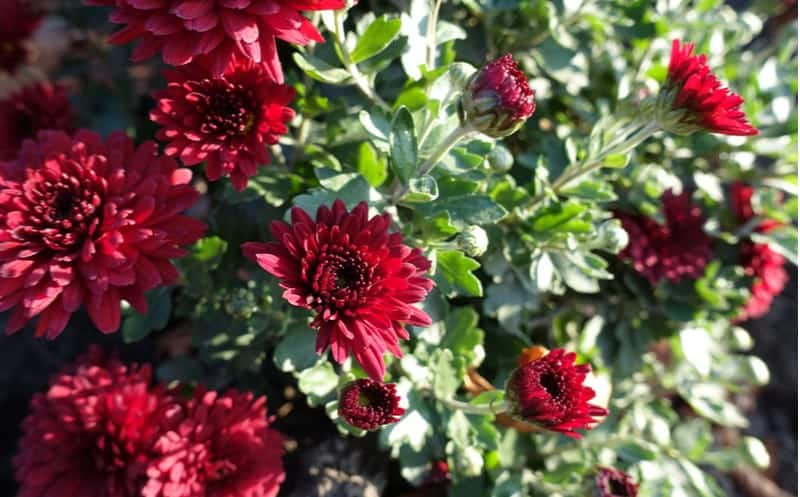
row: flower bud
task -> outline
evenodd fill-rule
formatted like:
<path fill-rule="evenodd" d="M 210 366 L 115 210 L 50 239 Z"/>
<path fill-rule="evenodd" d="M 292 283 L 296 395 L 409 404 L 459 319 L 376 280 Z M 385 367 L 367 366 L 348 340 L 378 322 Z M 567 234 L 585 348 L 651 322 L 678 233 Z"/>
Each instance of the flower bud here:
<path fill-rule="evenodd" d="M 515 133 L 533 113 L 535 109 L 534 93 L 528 84 L 526 77 L 520 70 L 510 54 L 506 54 L 474 73 L 467 82 L 461 100 L 461 111 L 462 125 L 468 125 L 492 138 L 500 138 Z"/>
<path fill-rule="evenodd" d="M 594 487 L 592 495 L 596 497 L 636 497 L 638 493 L 638 486 L 629 475 L 619 470 L 611 468 L 600 467 L 597 472 L 590 486 Z"/>
<path fill-rule="evenodd" d="M 511 169 L 514 163 L 514 158 L 510 150 L 506 147 L 499 143 L 498 143 L 489 154 L 488 158 L 488 162 L 491 169 L 497 172 L 505 172 Z"/>
<path fill-rule="evenodd" d="M 399 406 L 400 399 L 396 393 L 396 385 L 383 383 L 367 378 L 363 378 L 354 381 L 345 386 L 340 393 L 338 409 L 339 415 L 350 425 L 366 430 L 374 430 L 383 425 L 393 423 L 399 420 L 406 410 Z"/>
<path fill-rule="evenodd" d="M 488 247 L 488 237 L 484 229 L 478 226 L 472 226 L 468 227 L 456 237 L 456 243 L 459 249 L 466 253 L 469 257 L 478 257 L 484 254 Z"/>

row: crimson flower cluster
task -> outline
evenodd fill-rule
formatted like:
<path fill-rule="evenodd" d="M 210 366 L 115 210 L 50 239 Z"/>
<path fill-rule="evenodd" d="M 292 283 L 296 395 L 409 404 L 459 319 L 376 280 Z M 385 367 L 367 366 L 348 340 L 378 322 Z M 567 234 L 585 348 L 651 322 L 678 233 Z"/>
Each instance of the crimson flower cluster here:
<path fill-rule="evenodd" d="M 608 415 L 607 409 L 588 403 L 596 396 L 594 390 L 584 385 L 586 375 L 592 370 L 588 364 L 575 365 L 576 354 L 562 349 L 554 349 L 544 356 L 521 365 L 510 376 L 506 385 L 506 398 L 511 407 L 509 414 L 551 431 L 558 432 L 573 438 L 582 438 L 577 429 L 589 429 L 596 423 L 598 418 Z"/>
<path fill-rule="evenodd" d="M 461 102 L 464 118 L 471 126 L 485 134 L 497 138 L 507 136 L 517 131 L 535 111 L 535 95 L 528 83 L 527 79 L 509 53 L 488 64 L 472 75 L 466 85 Z"/>
<path fill-rule="evenodd" d="M 662 194 L 662 211 L 665 223 L 661 224 L 652 218 L 620 212 L 615 213 L 629 237 L 629 243 L 620 254 L 621 258 L 631 261 L 635 270 L 647 278 L 652 285 L 657 284 L 662 278 L 672 283 L 677 283 L 687 278 L 697 278 L 702 276 L 704 268 L 713 257 L 712 241 L 703 229 L 704 219 L 700 208 L 692 203 L 688 190 L 678 194 L 667 191 Z"/>
<path fill-rule="evenodd" d="M 64 132 L 41 131 L 36 140 L 26 140 L 15 162 L 0 162 L 0 311 L 12 310 L 6 329 L 12 334 L 38 315 L 36 335 L 54 338 L 62 332 L 72 313 L 84 303 L 95 326 L 105 333 L 116 331 L 120 324 L 120 303 L 123 298 L 142 314 L 147 312 L 146 290 L 176 283 L 179 273 L 170 260 L 186 253 L 180 246 L 195 242 L 204 232 L 205 224 L 182 214 L 199 196 L 190 183 L 191 171 L 177 167 L 172 159 L 158 155 L 155 143 L 149 141 L 137 147 L 125 133 L 115 132 L 104 141 L 97 133 L 82 130 L 71 136 Z"/>
<path fill-rule="evenodd" d="M 619 470 L 613 468 L 601 467 L 598 470 L 595 480 L 596 497 L 636 497 L 638 493 L 638 486 L 629 475 Z"/>
<path fill-rule="evenodd" d="M 276 38 L 298 45 L 324 41 L 319 32 L 300 12 L 338 9 L 345 8 L 345 0 L 90 0 L 85 0 L 86 4 L 110 6 L 114 9 L 110 16 L 111 22 L 126 25 L 111 37 L 111 43 L 124 44 L 139 39 L 139 44 L 133 54 L 133 59 L 139 62 L 160 52 L 165 63 L 174 66 L 182 66 L 201 56 L 209 57 L 210 76 L 215 77 L 223 74 L 234 57 L 241 57 L 263 65 L 272 80 L 279 83 L 283 82 L 283 74 L 276 47 Z"/>
<path fill-rule="evenodd" d="M 314 220 L 299 207 L 291 210 L 291 225 L 275 220 L 270 227 L 274 241 L 269 243 L 247 242 L 242 247 L 246 257 L 280 280 L 280 286 L 285 289 L 283 296 L 289 304 L 312 310 L 316 314 L 311 326 L 318 330 L 316 349 L 320 354 L 330 347 L 334 359 L 341 364 L 350 352 L 373 380 L 382 381 L 385 370 L 383 355 L 387 350 L 400 357 L 398 340 L 410 338 L 404 325 L 429 326 L 432 320 L 425 312 L 413 305 L 424 300 L 434 282 L 424 275 L 430 267 L 430 262 L 419 249 L 406 246 L 400 233 L 389 233 L 391 220 L 388 214 L 369 217 L 367 203 L 361 202 L 349 213 L 342 200 L 336 200 L 332 207 L 320 206 Z"/>
<path fill-rule="evenodd" d="M 103 497 L 275 497 L 284 478 L 281 435 L 269 427 L 264 398 L 254 399 L 251 394 L 231 391 L 222 395 L 199 388 L 189 400 L 183 400 L 176 392 L 161 385 L 152 386 L 150 366 L 128 366 L 106 355 L 98 348 L 92 348 L 89 353 L 54 377 L 48 392 L 33 397 L 30 414 L 23 423 L 23 435 L 14 465 L 20 486 L 19 497 L 50 497 L 54 496 Z"/>
<path fill-rule="evenodd" d="M 5 0 L 0 3 L 0 70 L 12 74 L 25 62 L 28 56 L 28 51 L 27 43 L 32 34 L 36 31 L 42 20 L 42 14 L 34 9 L 30 0 Z"/>
<path fill-rule="evenodd" d="M 708 66 L 705 55 L 693 55 L 694 43 L 683 44 L 678 40 L 673 40 L 672 50 L 665 89 L 669 92 L 674 92 L 673 108 L 687 111 L 683 120 L 690 125 L 705 129 L 713 133 L 744 136 L 759 134 L 758 130 L 751 125 L 740 107 L 744 101 L 741 96 L 724 87 Z"/>
<path fill-rule="evenodd" d="M 35 138 L 39 131 L 52 130 L 72 131 L 74 118 L 74 114 L 66 93 L 63 87 L 47 83 L 36 83 L 25 87 L 9 95 L 0 101 L 0 160 L 8 161 L 15 158 L 24 140 Z"/>
<path fill-rule="evenodd" d="M 399 404 L 400 399 L 396 393 L 396 385 L 383 383 L 367 378 L 363 378 L 354 381 L 345 386 L 340 392 L 338 410 L 340 416 L 348 423 L 356 427 L 366 430 L 373 430 L 381 426 L 398 421 L 405 411 Z"/>
<path fill-rule="evenodd" d="M 737 320 L 744 320 L 763 316 L 769 311 L 772 301 L 784 288 L 788 280 L 788 275 L 784 267 L 786 261 L 783 256 L 771 249 L 769 245 L 745 240 L 740 245 L 740 261 L 745 270 L 746 274 L 754 279 L 751 289 L 751 296 Z M 736 181 L 731 187 L 732 208 L 739 223 L 744 224 L 751 220 L 755 215 L 752 207 L 751 200 L 754 191 L 753 187 Z M 766 233 L 780 225 L 776 221 L 767 219 L 759 223 L 754 230 L 760 233 Z"/>
<path fill-rule="evenodd" d="M 265 146 L 277 143 L 280 135 L 289 131 L 286 125 L 294 116 L 294 111 L 287 106 L 296 93 L 290 87 L 272 82 L 264 66 L 245 59 L 233 61 L 221 76 L 212 78 L 204 65 L 198 63 L 165 72 L 168 88 L 155 92 L 156 106 L 150 114 L 151 120 L 162 127 L 156 134 L 157 139 L 167 142 L 165 153 L 170 156 L 179 157 L 184 164 L 190 166 L 206 161 L 206 176 L 213 182 L 223 176 L 230 176 L 234 188 L 239 191 L 245 188 L 249 178 L 255 174 L 258 166 L 267 164 L 271 161 Z"/>

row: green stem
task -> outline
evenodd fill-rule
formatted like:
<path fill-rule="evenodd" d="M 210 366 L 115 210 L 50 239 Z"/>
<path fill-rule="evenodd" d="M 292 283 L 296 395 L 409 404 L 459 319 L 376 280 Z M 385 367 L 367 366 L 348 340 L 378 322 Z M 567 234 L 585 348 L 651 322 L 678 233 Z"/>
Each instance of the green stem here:
<path fill-rule="evenodd" d="M 554 181 L 551 187 L 554 193 L 558 194 L 573 181 L 603 167 L 604 161 L 607 157 L 613 154 L 627 154 L 637 146 L 660 129 L 659 124 L 655 121 L 648 121 L 644 123 L 636 122 L 626 128 L 613 140 L 604 146 L 600 153 L 596 156 L 588 159 L 584 162 L 573 163 L 566 168 L 559 178 Z M 529 203 L 529 208 L 534 207 L 544 200 L 545 194 L 541 193 Z"/>
<path fill-rule="evenodd" d="M 421 177 L 430 173 L 438 163 L 454 146 L 467 137 L 476 132 L 470 125 L 456 127 L 438 146 L 434 151 L 422 164 L 417 170 L 415 177 Z M 391 189 L 391 203 L 394 204 L 408 191 L 408 185 L 402 185 L 397 178 Z"/>
<path fill-rule="evenodd" d="M 334 25 L 335 29 L 334 36 L 335 48 L 345 68 L 350 74 L 356 86 L 363 95 L 384 110 L 390 110 L 389 106 L 374 90 L 364 74 L 361 73 L 357 66 L 352 60 L 348 51 L 345 45 L 344 22 L 344 17 L 347 10 L 337 10 L 334 14 Z"/>
<path fill-rule="evenodd" d="M 501 414 L 507 411 L 507 407 L 504 402 L 500 406 L 496 407 L 492 404 L 486 405 L 475 405 L 451 399 L 445 399 L 437 398 L 436 400 L 449 408 L 459 410 L 466 414 L 489 415 L 494 415 Z"/>
<path fill-rule="evenodd" d="M 437 50 L 437 22 L 442 0 L 432 0 L 432 5 L 431 12 L 428 18 L 427 28 L 426 59 L 426 66 L 428 70 L 432 70 L 435 66 L 435 62 Z"/>

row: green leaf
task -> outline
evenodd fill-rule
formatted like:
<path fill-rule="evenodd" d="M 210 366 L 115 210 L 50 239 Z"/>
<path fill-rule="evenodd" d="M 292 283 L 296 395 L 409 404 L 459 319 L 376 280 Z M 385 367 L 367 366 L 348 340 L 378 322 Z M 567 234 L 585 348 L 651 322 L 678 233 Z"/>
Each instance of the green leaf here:
<path fill-rule="evenodd" d="M 586 180 L 562 191 L 562 195 L 600 202 L 614 201 L 617 197 L 612 187 L 608 182 L 599 180 Z"/>
<path fill-rule="evenodd" d="M 441 212 L 433 216 L 423 216 L 420 221 L 424 240 L 433 241 L 440 241 L 451 237 L 459 232 L 458 228 L 452 225 L 448 212 Z"/>
<path fill-rule="evenodd" d="M 557 253 L 551 253 L 551 258 L 554 265 L 565 284 L 574 290 L 583 293 L 595 293 L 599 291 L 599 285 L 597 280 L 593 277 L 587 274 L 585 270 L 578 266 L 567 254 Z"/>
<path fill-rule="evenodd" d="M 408 203 L 416 203 L 429 202 L 436 199 L 439 194 L 437 182 L 431 175 L 426 175 L 418 178 L 412 178 L 409 182 L 409 191 L 402 197 L 401 201 Z"/>
<path fill-rule="evenodd" d="M 132 343 L 141 340 L 154 331 L 163 329 L 168 323 L 172 308 L 172 301 L 169 287 L 160 287 L 147 293 L 146 297 L 148 305 L 147 315 L 135 313 L 126 318 L 122 327 L 122 335 L 125 343 Z"/>
<path fill-rule="evenodd" d="M 462 378 L 465 368 L 464 359 L 459 357 L 454 357 L 452 351 L 445 349 L 438 349 L 431 359 L 431 370 L 433 373 L 433 389 L 435 397 L 444 399 L 451 398 L 463 382 Z"/>
<path fill-rule="evenodd" d="M 460 295 L 479 297 L 483 295 L 483 290 L 481 281 L 471 272 L 480 267 L 480 263 L 466 256 L 462 252 L 455 250 L 441 250 L 437 252 L 437 261 L 436 276 L 442 292 L 449 297 Z"/>
<path fill-rule="evenodd" d="M 309 55 L 305 57 L 298 52 L 295 52 L 292 57 L 299 68 L 310 77 L 318 81 L 334 85 L 347 85 L 352 76 L 344 69 L 331 66 L 327 63 L 313 56 Z"/>
<path fill-rule="evenodd" d="M 483 331 L 477 327 L 479 317 L 476 311 L 470 307 L 460 307 L 452 310 L 445 320 L 446 333 L 442 341 L 441 346 L 453 351 L 457 355 L 465 356 L 471 360 L 474 355 L 474 350 L 476 346 L 482 344 L 484 335 Z"/>
<path fill-rule="evenodd" d="M 206 264 L 208 269 L 214 269 L 223 256 L 227 249 L 227 242 L 216 236 L 210 236 L 198 240 L 190 249 L 191 253 L 190 257 L 194 260 Z"/>
<path fill-rule="evenodd" d="M 374 20 L 360 37 L 355 47 L 350 55 L 352 62 L 358 63 L 380 53 L 383 50 L 396 38 L 400 31 L 402 23 L 400 19 L 389 19 L 385 15 Z"/>
<path fill-rule="evenodd" d="M 403 184 L 408 184 L 409 180 L 413 177 L 417 167 L 418 157 L 418 148 L 414 122 L 410 112 L 407 108 L 401 107 L 396 113 L 392 125 L 392 129 L 390 138 L 391 152 L 390 162 L 393 170 Z"/>
<path fill-rule="evenodd" d="M 726 395 L 726 391 L 720 386 L 712 383 L 705 383 L 683 384 L 678 384 L 678 392 L 697 413 L 709 420 L 724 426 L 742 427 L 746 427 L 748 423 L 736 407 L 725 399 Z"/>
<path fill-rule="evenodd" d="M 470 225 L 484 225 L 496 223 L 507 215 L 507 211 L 500 205 L 487 196 L 481 195 L 463 195 L 447 198 L 440 198 L 436 201 L 424 207 L 428 215 L 445 211 L 449 213 L 452 222 L 456 227 L 463 228 Z"/>
<path fill-rule="evenodd" d="M 553 204 L 544 209 L 535 216 L 532 223 L 533 229 L 538 232 L 556 231 L 563 226 L 569 221 L 586 211 L 587 207 L 585 205 L 575 202 L 568 202 L 566 203 L 559 203 Z"/>
<path fill-rule="evenodd" d="M 385 181 L 388 175 L 386 159 L 379 157 L 373 146 L 369 142 L 364 142 L 359 146 L 358 153 L 357 166 L 358 170 L 371 186 L 378 187 Z"/>
<path fill-rule="evenodd" d="M 327 397 L 334 391 L 338 384 L 339 378 L 330 363 L 323 359 L 314 366 L 304 370 L 298 374 L 298 386 L 300 390 L 308 396 L 309 405 L 314 406 L 322 405 Z"/>
<path fill-rule="evenodd" d="M 705 330 L 701 328 L 685 328 L 679 332 L 680 345 L 687 362 L 703 377 L 708 376 L 711 370 L 712 360 L 711 354 L 713 345 L 711 338 Z"/>
<path fill-rule="evenodd" d="M 283 371 L 287 372 L 303 370 L 313 365 L 318 360 L 318 356 L 315 351 L 316 333 L 305 324 L 298 324 L 291 327 L 275 348 L 273 359 L 276 366 Z"/>
<path fill-rule="evenodd" d="M 603 166 L 609 168 L 622 168 L 626 166 L 629 162 L 630 158 L 630 154 L 626 153 L 616 153 L 614 154 L 610 154 L 603 159 Z"/>

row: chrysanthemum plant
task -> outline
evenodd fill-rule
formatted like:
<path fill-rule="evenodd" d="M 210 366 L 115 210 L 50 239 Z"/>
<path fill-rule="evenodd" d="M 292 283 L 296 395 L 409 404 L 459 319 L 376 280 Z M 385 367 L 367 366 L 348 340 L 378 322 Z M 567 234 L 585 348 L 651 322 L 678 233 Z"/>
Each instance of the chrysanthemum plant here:
<path fill-rule="evenodd" d="M 126 307 L 121 329 L 126 341 L 136 341 L 176 320 L 189 320 L 196 357 L 181 357 L 159 367 L 160 379 L 265 389 L 264 361 L 294 375 L 310 406 L 323 408 L 344 437 L 379 431 L 378 447 L 399 460 L 402 476 L 413 485 L 438 485 L 452 496 L 725 496 L 711 471 L 770 464 L 762 442 L 743 433 L 723 443 L 715 435 L 721 427 L 745 428 L 748 420 L 733 397 L 770 381 L 764 362 L 748 353 L 754 342 L 740 323 L 766 313 L 796 260 L 796 41 L 790 28 L 757 38 L 768 13 L 736 12 L 719 0 L 676 8 L 673 2 L 535 2 L 410 0 L 400 10 L 390 1 L 351 6 L 335 0 L 225 2 L 151 1 L 145 9 L 132 0 L 92 0 L 115 8 L 111 20 L 123 25 L 112 42 L 138 41 L 137 59 L 159 54 L 178 69 L 167 73 L 168 89 L 154 88 L 153 125 L 141 127 L 162 143 L 164 172 L 181 163 L 192 170 L 206 192 L 208 229 L 200 240 L 197 228 L 170 243 L 193 242 L 185 258 L 175 248 L 155 254 L 179 266 L 181 281 L 169 288 L 118 280 L 112 298 L 78 265 L 73 279 L 86 294 L 84 302 L 68 292 L 53 304 L 26 290 L 27 264 L 44 267 L 46 255 L 23 252 L 63 233 L 48 231 L 34 201 L 0 200 L 4 215 L 0 305 L 14 310 L 13 330 L 39 315 L 41 334 L 57 335 L 82 302 L 106 333 L 115 327 L 99 311 L 135 291 L 139 313 Z M 26 181 L 49 196 L 47 178 L 17 177 L 8 165 L 2 185 L 19 197 Z M 296 45 L 281 67 L 275 49 L 276 38 Z M 23 222 L 35 224 L 24 244 L 15 246 Z M 59 286 L 67 276 L 52 274 L 45 280 Z"/>

